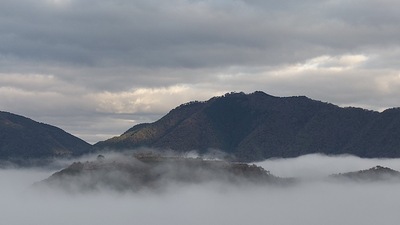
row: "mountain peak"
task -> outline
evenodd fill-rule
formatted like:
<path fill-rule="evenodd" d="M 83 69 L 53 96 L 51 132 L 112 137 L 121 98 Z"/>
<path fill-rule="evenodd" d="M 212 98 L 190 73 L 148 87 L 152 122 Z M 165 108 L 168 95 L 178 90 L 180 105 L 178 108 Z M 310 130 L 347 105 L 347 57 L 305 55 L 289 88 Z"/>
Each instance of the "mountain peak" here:
<path fill-rule="evenodd" d="M 310 99 L 305 96 L 279 97 L 272 96 L 260 91 L 247 94 L 240 92 L 233 92 L 201 102 L 195 101 L 183 104 L 172 110 L 161 119 L 153 123 L 136 125 L 122 135 L 96 144 L 96 148 L 129 149 L 140 147 L 149 147 L 161 149 L 170 149 L 183 152 L 195 150 L 201 153 L 216 149 L 234 156 L 239 160 L 244 161 L 261 160 L 272 157 L 292 157 L 312 153 L 339 154 L 352 154 L 363 157 L 400 157 L 400 111 L 393 110 L 389 113 L 382 113 L 354 108 L 342 108 L 332 104 Z"/>
<path fill-rule="evenodd" d="M 353 172 L 344 173 L 332 175 L 331 177 L 335 178 L 348 179 L 355 181 L 376 181 L 391 180 L 395 179 L 399 180 L 400 178 L 400 172 L 397 171 L 390 168 L 378 165 L 376 166 L 366 170 L 362 170 Z"/>

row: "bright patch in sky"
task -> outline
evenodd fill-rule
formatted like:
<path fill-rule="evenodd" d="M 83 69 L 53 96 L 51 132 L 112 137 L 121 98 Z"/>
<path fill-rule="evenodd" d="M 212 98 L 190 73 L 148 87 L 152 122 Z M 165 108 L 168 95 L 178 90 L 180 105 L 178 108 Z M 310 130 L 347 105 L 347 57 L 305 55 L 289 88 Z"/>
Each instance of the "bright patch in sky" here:
<path fill-rule="evenodd" d="M 350 70 L 359 67 L 368 60 L 368 57 L 364 55 L 352 55 L 330 56 L 325 55 L 321 56 L 307 60 L 305 63 L 301 63 L 291 66 L 290 66 L 283 70 L 283 73 L 300 73 L 312 71 L 313 72 L 318 72 L 319 69 L 323 73 L 327 71 L 336 72 L 340 72 L 346 70 Z"/>
<path fill-rule="evenodd" d="M 46 0 L 47 2 L 54 5 L 61 6 L 71 3 L 72 0 Z"/>

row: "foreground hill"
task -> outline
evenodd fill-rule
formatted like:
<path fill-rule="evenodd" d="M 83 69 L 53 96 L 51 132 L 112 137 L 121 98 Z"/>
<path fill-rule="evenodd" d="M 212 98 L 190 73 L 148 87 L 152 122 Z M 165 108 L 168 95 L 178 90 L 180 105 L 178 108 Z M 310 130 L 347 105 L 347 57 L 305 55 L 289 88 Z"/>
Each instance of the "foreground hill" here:
<path fill-rule="evenodd" d="M 286 187 L 310 181 L 294 177 L 288 178 L 276 177 L 260 166 L 217 160 L 205 160 L 201 158 L 189 158 L 178 156 L 172 156 L 150 153 L 137 153 L 132 156 L 127 154 L 119 155 L 111 155 L 106 157 L 99 155 L 96 160 L 81 162 L 75 162 L 69 166 L 53 174 L 45 180 L 35 183 L 34 187 L 49 187 L 73 193 L 79 193 L 106 190 L 110 190 L 123 192 L 128 191 L 162 191 L 184 185 L 202 184 L 206 183 L 210 184 L 247 185 L 279 185 L 279 187 Z M 350 182 L 374 182 L 378 183 L 387 182 L 400 182 L 400 172 L 391 169 L 386 167 L 377 166 L 370 169 L 330 175 L 319 181 L 335 181 L 343 183 Z"/>
<path fill-rule="evenodd" d="M 381 113 L 357 108 L 342 108 L 335 105 L 313 100 L 303 96 L 291 97 L 275 97 L 259 91 L 251 94 L 233 93 L 220 97 L 216 97 L 204 102 L 191 102 L 175 108 L 162 118 L 154 123 L 136 125 L 120 136 L 95 144 L 96 149 L 131 149 L 143 146 L 180 151 L 187 151 L 196 150 L 204 153 L 211 149 L 218 149 L 235 156 L 239 160 L 245 161 L 260 160 L 272 157 L 293 157 L 313 153 L 336 154 L 351 154 L 362 157 L 400 157 L 400 109 L 389 109 Z"/>
<path fill-rule="evenodd" d="M 0 112 L 0 160 L 27 159 L 34 159 L 54 157 L 79 155 L 87 152 L 91 149 L 91 145 L 80 139 L 56 127 L 34 121 L 30 119 L 21 116 L 6 112 Z"/>
<path fill-rule="evenodd" d="M 134 156 L 123 156 L 104 158 L 101 154 L 96 161 L 76 162 L 62 170 L 54 174 L 45 180 L 35 184 L 38 186 L 48 186 L 67 191 L 74 192 L 101 190 L 129 191 L 152 190 L 162 190 L 166 188 L 171 184 L 196 184 L 213 182 L 226 183 L 238 185 L 247 184 L 268 184 L 281 185 L 293 183 L 293 179 L 278 178 L 272 175 L 267 171 L 262 168 L 255 165 L 250 165 L 242 163 L 236 163 L 214 160 L 204 160 L 200 158 L 185 158 L 174 156 L 165 156 L 141 153 Z"/>

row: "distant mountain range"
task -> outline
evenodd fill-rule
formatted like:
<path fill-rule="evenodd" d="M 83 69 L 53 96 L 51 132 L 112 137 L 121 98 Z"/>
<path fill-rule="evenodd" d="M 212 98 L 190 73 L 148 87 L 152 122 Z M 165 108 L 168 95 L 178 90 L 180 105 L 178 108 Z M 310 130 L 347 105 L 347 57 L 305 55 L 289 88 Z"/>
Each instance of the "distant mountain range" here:
<path fill-rule="evenodd" d="M 114 150 L 124 150 L 145 147 L 155 148 L 161 150 L 168 149 L 183 152 L 195 150 L 201 153 L 217 150 L 234 157 L 238 161 L 256 161 L 274 157 L 294 157 L 306 154 L 316 153 L 333 154 L 350 154 L 362 157 L 385 157 L 389 158 L 400 157 L 400 108 L 394 108 L 379 112 L 350 107 L 344 108 L 331 104 L 313 100 L 303 96 L 289 97 L 276 97 L 260 92 L 255 92 L 250 94 L 238 93 L 231 93 L 202 102 L 194 101 L 179 106 L 154 123 L 135 125 L 120 136 L 99 142 L 93 146 L 56 127 L 34 121 L 24 117 L 5 112 L 0 112 L 0 159 L 21 158 L 29 159 L 33 158 L 74 156 L 90 152 L 109 149 Z"/>
<path fill-rule="evenodd" d="M 74 156 L 89 152 L 92 146 L 84 141 L 56 127 L 34 121 L 24 117 L 10 113 L 0 111 L 0 159 L 4 160 L 21 159 L 36 159 L 54 157 L 59 157 Z"/>
<path fill-rule="evenodd" d="M 193 150 L 204 153 L 213 148 L 235 156 L 239 161 L 251 161 L 274 157 L 293 157 L 313 153 L 336 154 L 351 154 L 362 157 L 400 157 L 400 108 L 387 109 L 381 113 L 364 109 L 350 107 L 344 108 L 331 104 L 313 100 L 303 96 L 289 97 L 276 97 L 260 92 L 255 92 L 251 94 L 232 93 L 203 102 L 189 102 L 174 109 L 162 118 L 154 123 L 136 125 L 121 135 L 95 144 L 95 149 L 130 149 L 144 146 L 162 149 L 170 149 L 183 152 Z"/>

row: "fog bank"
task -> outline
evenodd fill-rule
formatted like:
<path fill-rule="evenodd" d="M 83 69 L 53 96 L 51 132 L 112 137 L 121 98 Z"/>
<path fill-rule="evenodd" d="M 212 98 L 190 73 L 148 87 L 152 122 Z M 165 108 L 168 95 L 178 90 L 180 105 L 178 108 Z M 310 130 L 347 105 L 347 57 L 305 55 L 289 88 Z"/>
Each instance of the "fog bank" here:
<path fill-rule="evenodd" d="M 266 160 L 255 164 L 263 167 L 275 175 L 283 177 L 294 177 L 310 179 L 326 177 L 332 174 L 349 172 L 367 169 L 379 165 L 391 168 L 400 172 L 400 159 L 378 159 L 374 158 L 370 159 L 361 158 L 349 155 L 331 156 L 316 154 L 310 154 L 294 158 L 289 158 L 283 159 L 279 158 Z"/>
<path fill-rule="evenodd" d="M 3 224 L 41 224 L 45 225 L 64 224 L 122 224 L 175 224 L 219 224 L 274 224 L 278 225 L 295 224 L 317 225 L 358 224 L 371 225 L 381 224 L 396 225 L 400 219 L 398 212 L 400 206 L 399 183 L 344 183 L 323 181 L 303 182 L 298 185 L 288 187 L 270 186 L 237 186 L 221 183 L 208 183 L 200 185 L 186 185 L 170 184 L 166 191 L 161 193 L 146 191 L 135 193 L 121 193 L 106 191 L 72 195 L 64 192 L 50 189 L 32 189 L 30 184 L 46 178 L 54 172 L 49 170 L 9 169 L 0 171 L 0 179 L 2 183 L 0 187 L 1 210 L 2 216 L 1 220 Z M 277 175 L 298 176 L 310 178 L 321 176 L 327 173 L 347 172 L 357 168 L 366 169 L 377 164 L 384 165 L 397 170 L 400 166 L 400 160 L 361 159 L 354 157 L 330 157 L 314 155 L 310 155 L 297 158 L 269 160 L 259 163 L 266 169 Z"/>

